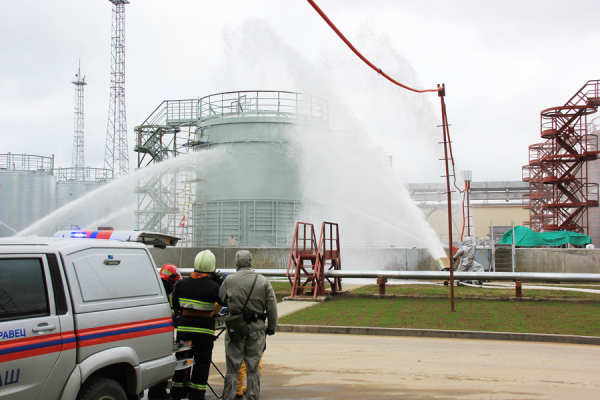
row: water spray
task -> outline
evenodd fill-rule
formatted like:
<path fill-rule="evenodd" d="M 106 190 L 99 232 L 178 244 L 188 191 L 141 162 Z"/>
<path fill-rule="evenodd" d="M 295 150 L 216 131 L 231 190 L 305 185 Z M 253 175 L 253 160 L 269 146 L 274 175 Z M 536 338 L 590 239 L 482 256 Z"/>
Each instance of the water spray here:
<path fill-rule="evenodd" d="M 452 151 L 446 112 L 446 106 L 444 101 L 445 93 L 445 84 L 437 85 L 437 89 L 416 89 L 403 84 L 395 80 L 382 71 L 382 69 L 377 67 L 364 57 L 339 30 L 313 0 L 307 0 L 308 2 L 330 27 L 351 50 L 354 53 L 366 64 L 377 73 L 396 85 L 410 91 L 418 93 L 437 92 L 440 99 L 441 105 L 444 152 L 444 158 L 446 171 L 446 175 L 448 207 L 448 217 L 449 253 L 452 252 L 452 224 L 451 201 L 450 176 L 454 176 L 454 185 L 459 192 L 464 192 L 456 186 L 456 180 L 454 162 Z M 450 272 L 451 298 L 451 310 L 454 311 L 454 284 L 453 269 L 450 265 L 450 260 L 446 257 L 441 257 L 436 260 L 440 269 L 449 268 Z M 451 161 L 452 167 L 452 174 L 450 174 L 449 165 L 448 161 Z"/>

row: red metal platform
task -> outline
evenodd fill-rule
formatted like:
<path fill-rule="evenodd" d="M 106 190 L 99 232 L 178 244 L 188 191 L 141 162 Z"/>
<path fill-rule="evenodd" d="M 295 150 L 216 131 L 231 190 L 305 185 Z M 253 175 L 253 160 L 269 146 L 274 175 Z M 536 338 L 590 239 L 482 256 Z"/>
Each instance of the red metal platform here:
<path fill-rule="evenodd" d="M 319 242 L 317 243 L 313 224 L 298 222 L 296 226 L 286 273 L 292 287 L 290 298 L 304 294 L 307 285 L 311 283 L 311 290 L 314 298 L 325 295 L 325 282 L 327 281 L 330 285 L 332 293 L 341 292 L 341 278 L 324 278 L 325 270 L 341 270 L 339 235 L 339 228 L 337 223 L 323 222 Z"/>

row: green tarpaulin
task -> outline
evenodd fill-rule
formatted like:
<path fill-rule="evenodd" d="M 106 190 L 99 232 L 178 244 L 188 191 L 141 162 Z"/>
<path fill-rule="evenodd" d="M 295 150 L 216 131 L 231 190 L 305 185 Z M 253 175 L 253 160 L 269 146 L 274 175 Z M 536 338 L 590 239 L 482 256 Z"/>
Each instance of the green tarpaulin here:
<path fill-rule="evenodd" d="M 515 226 L 515 245 L 521 247 L 541 247 L 544 245 L 555 247 L 569 243 L 573 245 L 582 246 L 592 243 L 590 237 L 586 235 L 567 231 L 555 231 L 538 233 L 524 226 Z M 501 244 L 512 244 L 512 230 L 508 230 L 502 237 L 498 243 Z"/>

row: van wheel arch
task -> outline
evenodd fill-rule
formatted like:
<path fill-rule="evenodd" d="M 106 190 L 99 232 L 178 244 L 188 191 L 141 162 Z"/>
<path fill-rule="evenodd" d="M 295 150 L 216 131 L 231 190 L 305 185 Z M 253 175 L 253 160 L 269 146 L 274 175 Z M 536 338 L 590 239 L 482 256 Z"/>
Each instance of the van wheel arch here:
<path fill-rule="evenodd" d="M 76 400 L 88 400 L 81 396 L 92 386 L 97 385 L 99 381 L 112 381 L 119 385 L 122 389 L 127 398 L 132 398 L 137 399 L 136 387 L 137 385 L 137 376 L 134 367 L 127 363 L 118 363 L 116 364 L 108 365 L 92 373 L 82 384 L 81 389 Z"/>
<path fill-rule="evenodd" d="M 127 396 L 123 387 L 115 380 L 108 378 L 97 377 L 97 378 L 88 379 L 82 387 L 81 391 L 76 400 L 127 400 Z"/>

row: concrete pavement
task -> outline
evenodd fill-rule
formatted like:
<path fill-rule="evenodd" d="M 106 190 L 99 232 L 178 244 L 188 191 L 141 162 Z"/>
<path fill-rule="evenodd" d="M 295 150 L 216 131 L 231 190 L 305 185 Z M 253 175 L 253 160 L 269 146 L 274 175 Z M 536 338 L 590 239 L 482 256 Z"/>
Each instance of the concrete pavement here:
<path fill-rule="evenodd" d="M 388 399 L 393 398 L 424 399 L 598 399 L 600 391 L 600 346 L 567 344 L 451 339 L 293 333 L 279 333 L 268 338 L 261 384 L 261 399 Z M 219 367 L 224 367 L 224 354 L 223 341 L 215 343 L 213 359 Z M 210 382 L 221 391 L 222 379 L 212 370 Z"/>
<path fill-rule="evenodd" d="M 277 304 L 278 319 L 282 317 L 282 316 L 287 315 L 305 308 L 318 304 L 318 302 L 306 301 L 285 301 Z"/>

